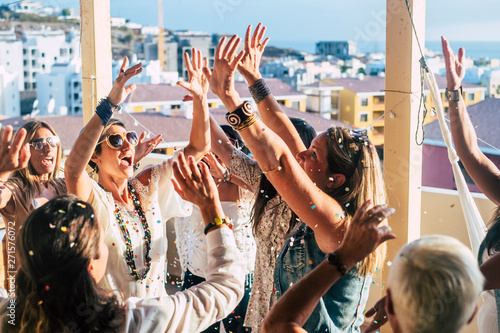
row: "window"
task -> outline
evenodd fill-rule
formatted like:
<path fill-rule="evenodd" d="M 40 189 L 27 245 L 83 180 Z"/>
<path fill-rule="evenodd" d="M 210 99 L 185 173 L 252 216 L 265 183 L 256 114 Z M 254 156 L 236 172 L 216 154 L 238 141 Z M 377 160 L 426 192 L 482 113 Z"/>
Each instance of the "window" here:
<path fill-rule="evenodd" d="M 74 113 L 79 113 L 80 111 L 80 106 L 79 108 L 78 106 L 74 108 Z"/>
<path fill-rule="evenodd" d="M 45 53 L 42 52 L 41 55 L 42 59 L 43 58 L 45 57 Z"/>
<path fill-rule="evenodd" d="M 359 114 L 359 118 L 360 122 L 367 122 L 368 120 L 368 112 L 360 112 Z"/>
<path fill-rule="evenodd" d="M 215 48 L 211 48 L 213 47 L 209 48 L 209 56 L 212 57 L 215 55 Z"/>
<path fill-rule="evenodd" d="M 368 106 L 368 98 L 366 97 L 362 97 L 364 98 L 360 98 L 360 106 L 362 106 L 363 107 Z"/>
<path fill-rule="evenodd" d="M 45 69 L 45 64 L 42 64 L 42 69 Z"/>
<path fill-rule="evenodd" d="M 35 55 L 36 54 L 36 50 L 34 49 L 31 50 L 31 55 Z"/>
<path fill-rule="evenodd" d="M 24 77 L 28 77 L 28 72 L 24 71 Z"/>
<path fill-rule="evenodd" d="M 60 49 L 60 55 L 61 57 L 66 56 L 67 52 L 67 49 Z"/>
<path fill-rule="evenodd" d="M 52 82 L 49 82 L 49 87 L 52 87 Z"/>
<path fill-rule="evenodd" d="M 73 100 L 78 100 L 79 96 L 79 94 L 78 93 L 74 93 L 73 98 L 75 99 Z"/>
<path fill-rule="evenodd" d="M 23 65 L 26 66 L 27 66 L 27 60 L 23 60 Z"/>
<path fill-rule="evenodd" d="M 75 81 L 73 84 L 74 88 L 78 88 L 79 86 L 79 82 Z"/>
<path fill-rule="evenodd" d="M 27 50 L 25 49 L 23 49 L 23 55 L 26 55 L 27 54 Z"/>
<path fill-rule="evenodd" d="M 36 72 L 32 72 L 32 77 L 35 78 L 36 76 Z"/>
<path fill-rule="evenodd" d="M 475 93 L 467 93 L 467 100 L 469 101 L 473 101 L 475 98 Z"/>
<path fill-rule="evenodd" d="M 36 60 L 32 60 L 31 62 L 33 67 L 34 66 L 36 65 Z"/>
<path fill-rule="evenodd" d="M 24 83 L 24 89 L 27 90 L 28 88 L 28 83 Z"/>
<path fill-rule="evenodd" d="M 36 82 L 32 84 L 32 88 L 35 89 L 36 89 Z"/>

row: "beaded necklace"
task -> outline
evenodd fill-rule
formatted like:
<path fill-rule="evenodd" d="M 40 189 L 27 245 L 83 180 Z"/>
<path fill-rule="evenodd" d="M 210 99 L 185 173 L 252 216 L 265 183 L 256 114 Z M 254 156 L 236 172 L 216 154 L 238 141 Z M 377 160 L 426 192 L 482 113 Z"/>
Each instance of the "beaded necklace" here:
<path fill-rule="evenodd" d="M 134 255 L 130 235 L 127 229 L 123 218 L 115 202 L 115 209 L 114 214 L 126 244 L 126 253 L 125 257 L 127 264 L 131 270 L 130 274 L 138 280 L 144 280 L 146 277 L 151 267 L 151 259 L 149 255 L 151 248 L 151 233 L 143 210 L 132 186 L 129 181 L 128 186 L 129 193 L 144 230 L 144 237 L 146 250 L 145 259 L 145 269 L 142 273 L 138 273 L 134 259 Z"/>

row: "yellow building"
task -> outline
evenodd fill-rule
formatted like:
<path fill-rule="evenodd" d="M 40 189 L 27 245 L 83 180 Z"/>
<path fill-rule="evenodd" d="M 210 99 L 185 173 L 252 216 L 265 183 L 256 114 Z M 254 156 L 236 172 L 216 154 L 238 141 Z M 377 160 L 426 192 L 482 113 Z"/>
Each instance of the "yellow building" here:
<path fill-rule="evenodd" d="M 357 78 L 348 78 L 328 79 L 324 81 L 343 87 L 344 89 L 340 91 L 338 120 L 352 125 L 359 128 L 367 128 L 370 139 L 375 145 L 380 146 L 384 143 L 384 118 L 392 115 L 390 111 L 385 109 L 385 78 L 376 76 L 365 76 Z M 485 96 L 486 88 L 481 86 L 463 82 L 463 97 L 467 106 L 474 104 L 483 100 Z M 436 119 L 432 111 L 433 103 L 431 99 L 429 90 L 424 86 L 424 101 L 428 112 L 425 119 L 425 124 Z M 441 98 L 446 112 L 448 108 L 448 104 L 445 98 L 446 77 L 442 76 L 436 76 L 437 83 L 440 88 Z M 420 93 L 417 91 L 410 97 L 416 99 L 420 99 Z M 408 98 L 410 95 L 401 92 L 401 99 Z M 421 112 L 425 112 L 423 106 Z"/>

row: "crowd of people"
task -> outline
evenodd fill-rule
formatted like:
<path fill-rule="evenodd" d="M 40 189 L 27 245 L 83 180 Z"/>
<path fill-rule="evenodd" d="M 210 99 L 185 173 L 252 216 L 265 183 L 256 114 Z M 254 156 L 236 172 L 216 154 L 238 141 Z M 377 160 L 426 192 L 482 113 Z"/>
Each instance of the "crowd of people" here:
<path fill-rule="evenodd" d="M 4 129 L 0 143 L 0 212 L 5 221 L 15 226 L 16 256 L 13 270 L 17 271 L 15 295 L 0 298 L 0 330 L 7 332 L 219 332 L 224 328 L 226 332 L 360 332 L 365 321 L 365 309 L 373 274 L 386 260 L 386 241 L 395 238 L 386 222 L 395 210 L 387 206 L 381 161 L 365 130 L 332 127 L 319 135 L 305 120 L 289 118 L 282 110 L 259 71 L 261 57 L 270 38 L 264 38 L 266 28 L 260 24 L 253 30 L 248 26 L 241 52 L 237 52 L 242 41 L 237 35 L 220 40 L 211 70 L 198 49 L 184 55 L 189 81 L 177 83 L 187 91 L 184 100 L 193 102 L 193 118 L 189 144 L 160 165 L 151 165 L 136 174 L 136 166 L 161 140 L 160 136 L 145 141 L 145 136 L 126 129 L 124 123 L 111 115 L 136 87 L 126 82 L 143 70 L 140 63 L 129 68 L 126 58 L 108 96 L 100 101 L 93 116 L 80 132 L 65 162 L 63 179 L 59 171 L 62 154 L 59 136 L 49 124 L 32 119 L 15 132 L 9 125 Z M 479 315 L 479 332 L 498 332 L 500 313 L 500 276 L 497 253 L 500 248 L 500 214 L 498 209 L 476 260 L 470 250 L 454 238 L 443 236 L 426 236 L 403 247 L 393 260 L 385 295 L 366 315 L 374 318 L 364 330 L 373 332 L 387 321 L 395 332 L 458 332 L 475 316 L 479 295 L 487 289 Z M 451 127 L 458 155 L 480 189 L 496 204 L 500 205 L 500 170 L 478 149 L 476 135 L 459 92 L 464 73 L 462 48 L 456 57 L 443 37 Z M 166 222 L 175 218 L 176 240 L 183 271 L 182 290 L 170 296 L 165 290 L 167 241 Z M 227 110 L 227 125 L 219 125 L 210 114 L 207 95 L 210 90 L 220 98 Z M 236 70 L 245 78 L 258 112 L 254 111 L 250 102 L 241 99 L 233 84 Z"/>

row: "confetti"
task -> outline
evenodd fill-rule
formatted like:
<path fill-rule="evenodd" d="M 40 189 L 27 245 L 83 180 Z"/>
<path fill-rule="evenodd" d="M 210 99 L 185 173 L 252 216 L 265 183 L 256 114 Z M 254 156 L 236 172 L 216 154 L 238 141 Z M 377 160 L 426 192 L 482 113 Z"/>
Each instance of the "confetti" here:
<path fill-rule="evenodd" d="M 62 232 L 66 233 L 68 229 L 67 228 L 66 226 L 63 226 L 60 228 Z"/>
<path fill-rule="evenodd" d="M 72 248 L 75 244 L 73 241 L 70 245 L 70 248 Z"/>
<path fill-rule="evenodd" d="M 346 187 L 345 190 L 347 193 L 349 191 L 349 187 Z"/>
<path fill-rule="evenodd" d="M 54 229 L 56 226 L 53 224 L 49 223 L 49 227 L 52 229 Z"/>
<path fill-rule="evenodd" d="M 315 209 L 315 205 L 313 205 L 312 204 L 311 209 Z"/>
<path fill-rule="evenodd" d="M 60 209 L 57 211 L 62 214 L 66 213 L 65 212 L 64 210 Z"/>
<path fill-rule="evenodd" d="M 30 250 L 29 253 L 30 256 L 33 256 L 34 254 L 34 252 Z"/>
<path fill-rule="evenodd" d="M 78 203 L 76 204 L 82 208 L 86 208 L 86 205 L 85 205 L 81 203 Z"/>

